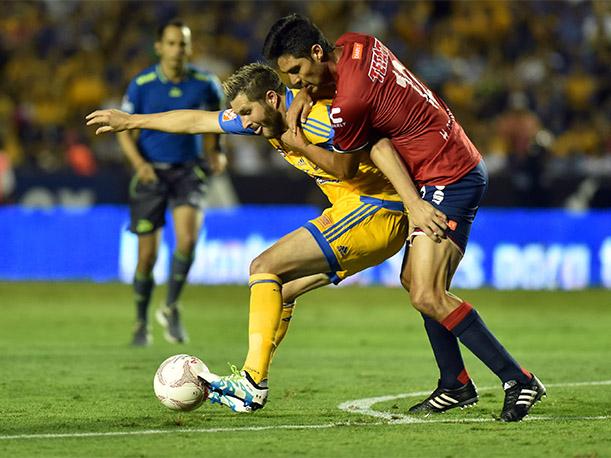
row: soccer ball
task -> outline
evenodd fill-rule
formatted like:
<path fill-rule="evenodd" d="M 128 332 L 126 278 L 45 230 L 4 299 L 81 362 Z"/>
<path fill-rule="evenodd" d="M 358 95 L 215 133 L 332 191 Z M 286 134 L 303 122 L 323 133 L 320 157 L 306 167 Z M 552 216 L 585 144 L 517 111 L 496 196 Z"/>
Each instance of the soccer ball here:
<path fill-rule="evenodd" d="M 197 375 L 202 372 L 208 372 L 207 366 L 198 358 L 190 355 L 182 354 L 178 354 L 170 357 L 163 362 L 158 369 L 154 377 L 154 391 L 156 396 L 163 405 L 173 410 L 188 411 L 193 410 L 200 406 L 208 397 L 208 389 L 198 380 Z"/>

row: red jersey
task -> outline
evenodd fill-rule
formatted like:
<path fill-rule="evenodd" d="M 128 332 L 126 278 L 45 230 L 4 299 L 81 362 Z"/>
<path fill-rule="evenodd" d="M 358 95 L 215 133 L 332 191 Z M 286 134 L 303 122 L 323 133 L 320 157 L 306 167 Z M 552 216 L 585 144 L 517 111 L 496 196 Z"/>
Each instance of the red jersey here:
<path fill-rule="evenodd" d="M 355 33 L 345 33 L 335 44 L 344 49 L 338 63 L 336 82 L 337 91 L 331 109 L 330 117 L 335 131 L 334 148 L 340 152 L 348 152 L 371 146 L 380 138 L 389 138 L 404 161 L 412 177 L 418 186 L 427 185 L 448 185 L 459 180 L 479 163 L 481 156 L 443 101 L 437 97 L 404 66 L 383 43 L 372 36 Z"/>

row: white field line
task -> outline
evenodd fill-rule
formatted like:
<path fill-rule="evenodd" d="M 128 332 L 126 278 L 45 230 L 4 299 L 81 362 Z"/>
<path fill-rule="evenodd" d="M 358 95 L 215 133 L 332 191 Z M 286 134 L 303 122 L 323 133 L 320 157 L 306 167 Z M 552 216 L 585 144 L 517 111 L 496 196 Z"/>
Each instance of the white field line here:
<path fill-rule="evenodd" d="M 375 411 L 371 409 L 374 404 L 391 400 L 428 395 L 429 391 L 415 392 L 369 398 L 344 402 L 337 407 L 344 411 L 379 418 L 385 420 L 374 422 L 337 422 L 321 424 L 303 425 L 279 425 L 211 428 L 181 429 L 159 429 L 128 431 L 68 433 L 29 434 L 7 435 L 0 435 L 0 440 L 39 439 L 86 438 L 178 434 L 223 433 L 274 430 L 304 430 L 327 429 L 341 427 L 379 426 L 384 425 L 438 423 L 475 423 L 496 421 L 492 418 L 446 419 L 438 418 L 432 419 Z M 611 416 L 566 416 L 562 417 L 546 416 L 528 416 L 527 421 L 590 420 L 610 420 Z M 611 380 L 601 381 L 552 384 L 545 385 L 549 387 L 571 387 L 605 385 L 611 385 Z M 495 389 L 499 387 L 485 387 L 478 390 L 485 391 Z"/>
<path fill-rule="evenodd" d="M 405 393 L 393 395 L 389 395 L 346 401 L 338 406 L 339 409 L 347 412 L 364 415 L 385 420 L 390 423 L 403 424 L 417 423 L 468 422 L 481 422 L 494 421 L 494 418 L 481 418 L 455 419 L 449 420 L 441 418 L 437 418 L 433 419 L 395 413 L 373 410 L 372 406 L 378 403 L 399 399 L 424 396 L 429 395 L 431 391 L 421 391 L 419 392 Z M 546 385 L 547 388 L 562 387 L 575 387 L 590 386 L 611 385 L 611 380 L 606 380 L 602 381 L 578 382 L 551 384 Z M 491 386 L 489 387 L 478 388 L 478 391 L 490 391 L 496 389 L 502 389 L 498 386 Z M 551 419 L 551 417 L 529 416 L 528 420 L 544 420 Z M 611 416 L 605 416 L 601 417 L 592 417 L 592 419 L 604 419 L 611 418 Z"/>

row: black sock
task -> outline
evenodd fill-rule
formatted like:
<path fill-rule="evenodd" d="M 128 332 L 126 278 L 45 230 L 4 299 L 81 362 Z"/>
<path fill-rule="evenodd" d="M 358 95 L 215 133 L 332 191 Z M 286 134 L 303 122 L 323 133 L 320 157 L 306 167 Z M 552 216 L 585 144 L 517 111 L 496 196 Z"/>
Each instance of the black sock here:
<path fill-rule="evenodd" d="M 521 383 L 527 383 L 531 378 L 531 374 L 524 370 L 520 366 L 507 351 L 486 326 L 474 308 L 468 302 L 464 302 L 443 320 L 442 324 L 449 330 L 476 356 L 504 382 L 515 380 Z"/>
<path fill-rule="evenodd" d="M 152 275 L 145 275 L 136 273 L 133 283 L 133 287 L 135 294 L 135 299 L 137 315 L 137 320 L 144 322 L 148 322 L 148 308 L 150 301 L 152 292 L 154 285 L 154 281 Z"/>
<path fill-rule="evenodd" d="M 442 388 L 453 389 L 458 388 L 466 384 L 469 380 L 469 376 L 465 368 L 459 346 L 457 337 L 448 330 L 440 323 L 422 313 L 425 328 L 440 372 L 440 381 L 439 386 Z"/>
<path fill-rule="evenodd" d="M 177 251 L 174 254 L 171 267 L 171 271 L 168 286 L 166 305 L 169 307 L 174 307 L 177 305 L 178 299 L 185 283 L 188 273 L 193 261 L 192 255 L 186 256 Z"/>

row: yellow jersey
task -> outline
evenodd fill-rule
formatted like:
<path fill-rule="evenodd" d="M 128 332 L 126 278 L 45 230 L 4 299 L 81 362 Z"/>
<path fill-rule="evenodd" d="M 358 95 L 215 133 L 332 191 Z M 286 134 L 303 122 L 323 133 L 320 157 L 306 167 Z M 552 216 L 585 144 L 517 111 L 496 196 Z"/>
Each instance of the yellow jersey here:
<path fill-rule="evenodd" d="M 340 180 L 325 171 L 308 159 L 301 153 L 286 150 L 280 141 L 276 139 L 269 139 L 270 143 L 291 165 L 312 177 L 333 205 L 339 199 L 347 195 L 368 196 L 383 200 L 400 201 L 400 198 L 386 177 L 373 163 L 368 157 L 359 164 L 358 172 L 354 178 L 346 180 Z M 332 100 L 321 100 L 314 104 L 306 122 L 301 126 L 308 141 L 330 151 L 334 132 L 329 117 Z M 295 94 L 299 91 L 286 89 L 286 109 L 290 106 Z"/>

